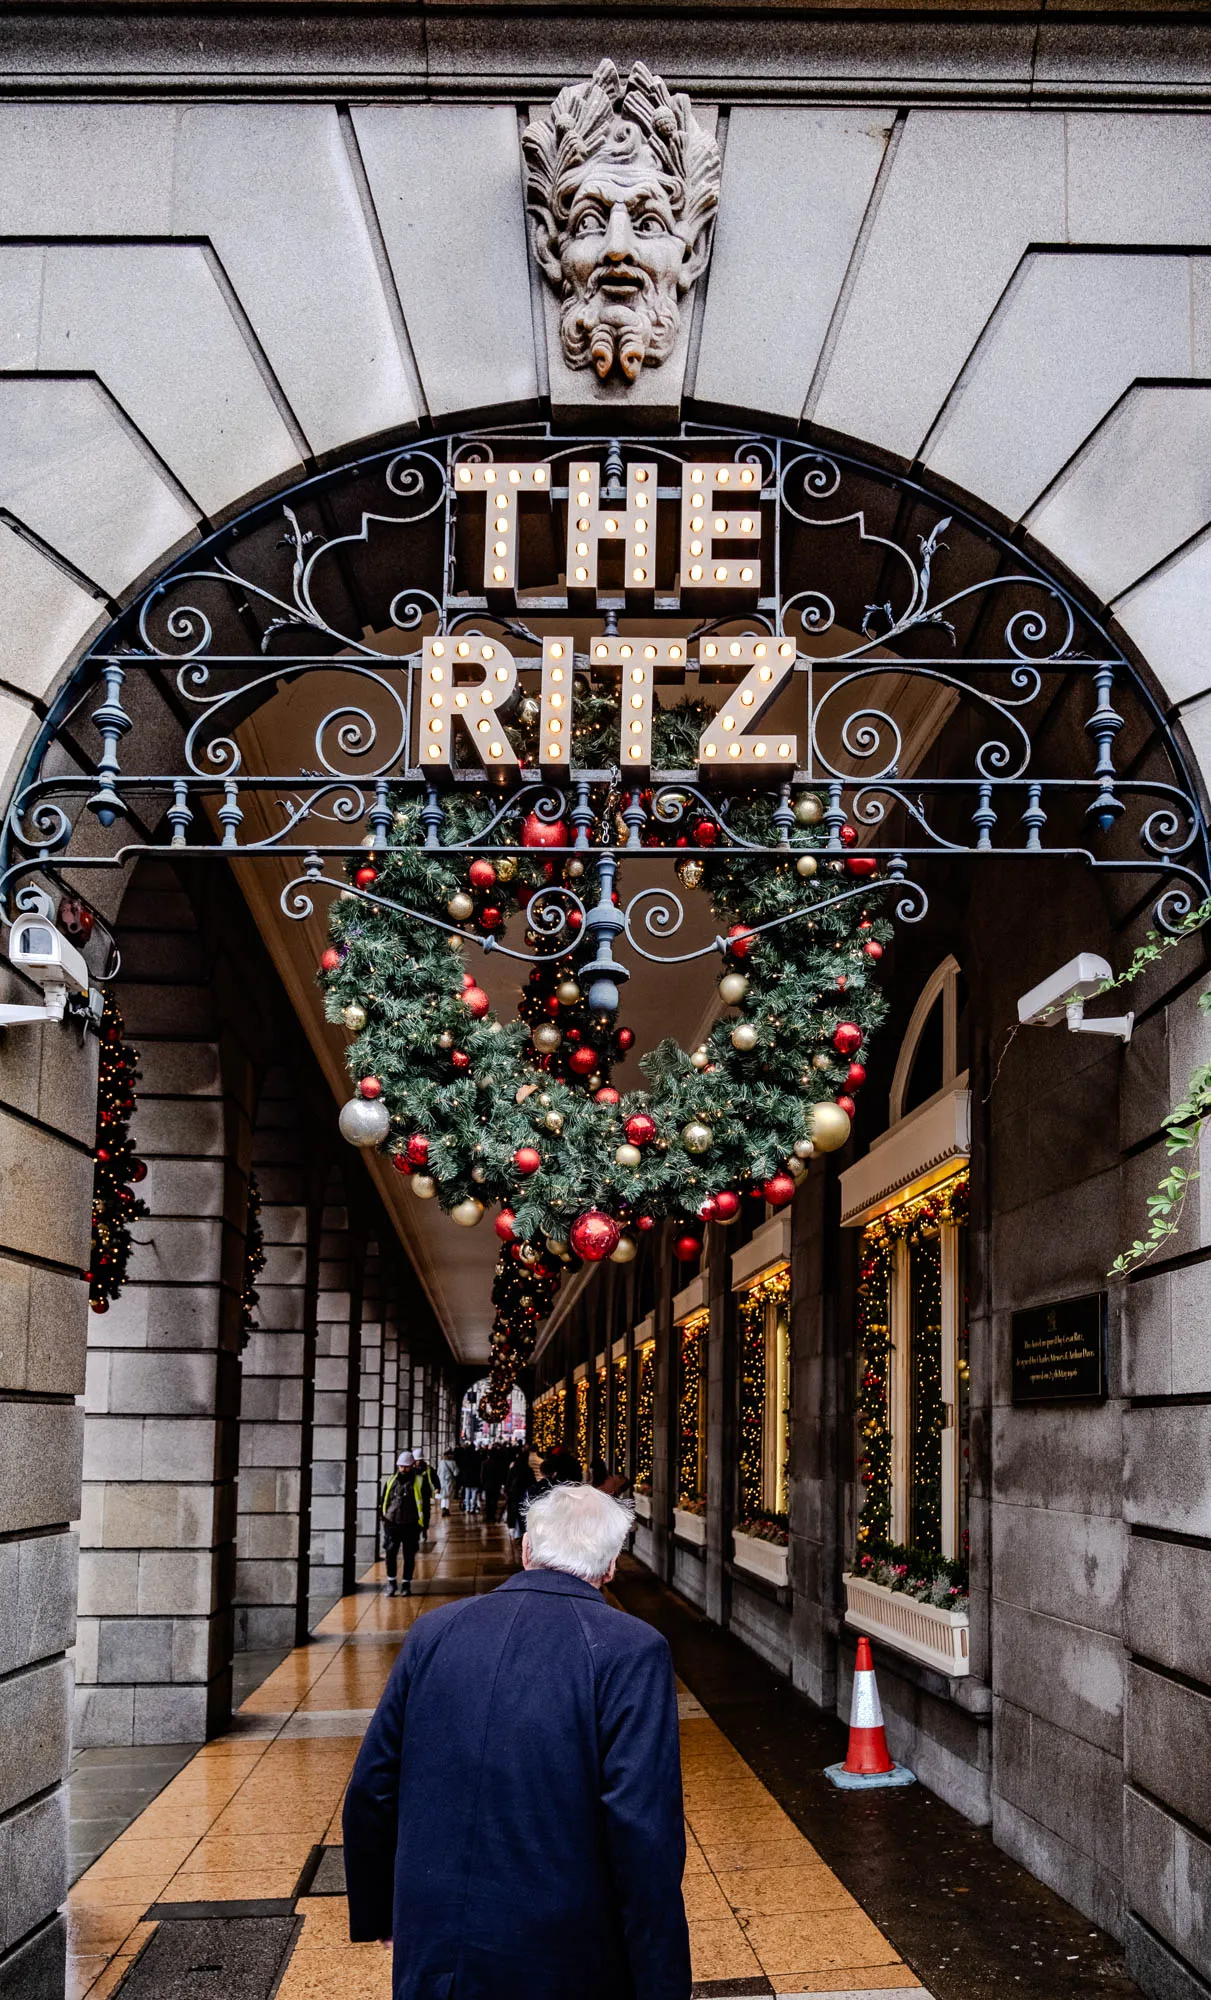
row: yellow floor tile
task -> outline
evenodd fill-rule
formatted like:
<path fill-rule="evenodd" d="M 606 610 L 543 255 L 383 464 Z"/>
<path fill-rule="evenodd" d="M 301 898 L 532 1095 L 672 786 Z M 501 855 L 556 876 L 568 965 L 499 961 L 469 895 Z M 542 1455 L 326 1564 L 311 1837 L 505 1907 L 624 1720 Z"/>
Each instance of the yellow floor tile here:
<path fill-rule="evenodd" d="M 767 1974 L 791 1975 L 829 1970 L 838 1966 L 855 1967 L 885 1965 L 898 1962 L 895 1952 L 870 1919 L 857 1909 L 847 1912 L 794 1915 L 783 1914 L 752 1916 L 744 1920 L 744 1933 Z"/>
<path fill-rule="evenodd" d="M 277 2000 L 332 2000 L 339 1995 L 341 2000 L 391 2000 L 391 1952 L 387 1947 L 373 1944 L 333 1949 L 307 1950 L 296 1948 L 278 1991 Z"/>
<path fill-rule="evenodd" d="M 852 1910 L 858 1907 L 854 1899 L 823 1863 L 811 1863 L 717 1871 L 718 1883 L 731 1908 L 742 1916 L 790 1914 L 803 1911 Z"/>
<path fill-rule="evenodd" d="M 905 1965 L 898 1965 L 889 1968 L 855 1967 L 841 1968 L 829 1973 L 809 1975 L 772 1976 L 771 1981 L 776 1994 L 809 1994 L 850 1993 L 855 1991 L 920 1992 L 920 1983 Z"/>
<path fill-rule="evenodd" d="M 95 1902 L 79 1896 L 73 1891 L 69 1896 L 67 1907 L 68 1949 L 71 1954 L 82 1957 L 113 1953 L 122 1945 L 143 1917 L 146 1903 L 142 1901 L 126 1905 Z"/>
<path fill-rule="evenodd" d="M 695 1923 L 691 1926 L 690 1937 L 692 1970 L 695 1981 L 759 1977 L 762 1967 L 735 1920 L 729 1918 Z"/>

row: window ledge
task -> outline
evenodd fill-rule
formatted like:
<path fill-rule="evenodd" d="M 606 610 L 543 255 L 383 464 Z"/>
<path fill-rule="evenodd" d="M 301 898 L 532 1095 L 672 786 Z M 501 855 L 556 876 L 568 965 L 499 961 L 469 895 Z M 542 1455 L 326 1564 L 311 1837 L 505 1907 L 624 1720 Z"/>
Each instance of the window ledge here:
<path fill-rule="evenodd" d="M 847 1597 L 846 1624 L 952 1680 L 970 1675 L 968 1614 L 926 1604 L 866 1579 L 847 1574 L 843 1578 Z"/>
<path fill-rule="evenodd" d="M 724 1565 L 727 1576 L 754 1596 L 759 1597 L 789 1613 L 792 1606 L 792 1593 L 789 1585 L 779 1586 L 732 1560 L 727 1560 Z"/>

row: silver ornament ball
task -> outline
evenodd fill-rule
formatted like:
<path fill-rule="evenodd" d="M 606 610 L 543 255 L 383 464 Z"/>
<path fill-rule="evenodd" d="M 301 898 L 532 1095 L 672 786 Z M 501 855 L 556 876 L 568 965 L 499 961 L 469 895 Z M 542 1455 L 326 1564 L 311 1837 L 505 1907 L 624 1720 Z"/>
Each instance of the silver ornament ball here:
<path fill-rule="evenodd" d="M 564 1123 L 563 1114 L 557 1110 L 553 1109 L 545 1113 L 544 1124 L 547 1130 L 553 1134 L 558 1135 L 562 1134 Z"/>
<path fill-rule="evenodd" d="M 642 1161 L 642 1154 L 640 1149 L 628 1143 L 618 1145 L 614 1155 L 616 1163 L 621 1166 L 629 1168 L 638 1167 Z"/>
<path fill-rule="evenodd" d="M 390 1117 L 386 1106 L 379 1100 L 371 1101 L 356 1095 L 341 1108 L 338 1122 L 342 1137 L 352 1145 L 363 1148 L 375 1147 L 385 1139 L 390 1128 Z"/>
<path fill-rule="evenodd" d="M 352 1002 L 342 1009 L 342 1020 L 347 1029 L 355 1033 L 359 1032 L 365 1027 L 367 1018 L 365 1009 L 358 1003 Z"/>
<path fill-rule="evenodd" d="M 541 1023 L 535 1027 L 532 1033 L 532 1039 L 535 1047 L 540 1053 L 552 1054 L 560 1047 L 563 1038 L 562 1031 L 551 1023 Z"/>
<path fill-rule="evenodd" d="M 794 1152 L 797 1158 L 802 1161 L 808 1160 L 814 1152 L 814 1142 L 809 1138 L 801 1138 L 794 1143 Z"/>
<path fill-rule="evenodd" d="M 819 1052 L 812 1056 L 812 1067 L 820 1071 L 829 1069 L 831 1065 L 831 1057 L 823 1052 Z"/>
<path fill-rule="evenodd" d="M 471 897 L 463 891 L 457 891 L 448 899 L 447 910 L 450 917 L 456 921 L 465 921 L 473 914 L 474 904 Z"/>

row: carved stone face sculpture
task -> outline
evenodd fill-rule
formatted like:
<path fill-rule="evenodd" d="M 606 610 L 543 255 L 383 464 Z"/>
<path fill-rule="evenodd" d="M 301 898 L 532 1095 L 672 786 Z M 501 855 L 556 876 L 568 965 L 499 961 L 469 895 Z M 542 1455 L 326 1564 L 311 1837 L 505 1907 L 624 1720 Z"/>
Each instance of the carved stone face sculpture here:
<path fill-rule="evenodd" d="M 624 82 L 612 62 L 602 61 L 590 82 L 562 90 L 547 117 L 530 125 L 523 138 L 527 201 L 535 259 L 560 296 L 560 337 L 565 360 L 572 369 L 592 366 L 603 381 L 616 370 L 633 383 L 643 367 L 661 364 L 673 349 L 680 326 L 681 302 L 708 261 L 719 195 L 720 161 L 716 146 L 694 119 L 686 96 L 672 96 L 663 81 L 637 62 Z"/>

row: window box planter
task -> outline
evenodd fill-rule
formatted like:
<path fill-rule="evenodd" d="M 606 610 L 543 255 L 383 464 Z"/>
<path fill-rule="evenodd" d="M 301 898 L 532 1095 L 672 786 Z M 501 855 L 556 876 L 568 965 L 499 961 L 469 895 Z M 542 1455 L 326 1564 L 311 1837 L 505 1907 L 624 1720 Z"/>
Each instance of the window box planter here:
<path fill-rule="evenodd" d="M 949 1610 L 921 1603 L 906 1594 L 846 1573 L 844 1580 L 847 1596 L 846 1625 L 874 1638 L 947 1676 L 958 1677 L 970 1674 L 968 1612 Z"/>
<path fill-rule="evenodd" d="M 674 1533 L 685 1541 L 699 1547 L 705 1547 L 707 1536 L 707 1527 L 705 1515 L 691 1512 L 679 1507 L 674 1507 Z"/>
<path fill-rule="evenodd" d="M 734 1561 L 737 1567 L 746 1570 L 780 1589 L 788 1586 L 788 1547 L 784 1545 L 737 1530 L 733 1533 Z"/>
<path fill-rule="evenodd" d="M 635 1492 L 634 1497 L 634 1510 L 636 1519 L 645 1522 L 650 1521 L 652 1510 L 651 1495 Z"/>

